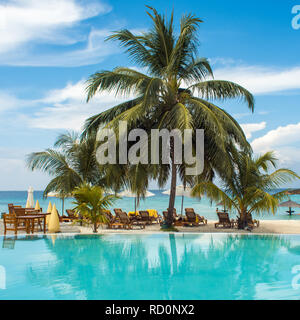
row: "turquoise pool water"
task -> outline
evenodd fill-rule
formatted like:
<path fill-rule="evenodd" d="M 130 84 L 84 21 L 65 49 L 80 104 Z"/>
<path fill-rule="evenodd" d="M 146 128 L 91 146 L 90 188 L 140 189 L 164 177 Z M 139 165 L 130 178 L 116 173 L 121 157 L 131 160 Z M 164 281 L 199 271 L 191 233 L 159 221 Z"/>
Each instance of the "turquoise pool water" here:
<path fill-rule="evenodd" d="M 25 237 L 0 237 L 0 299 L 147 299 L 300 299 L 300 236 L 242 235 L 214 234 L 154 234 L 148 235 L 113 234 L 109 235 L 40 236 Z"/>

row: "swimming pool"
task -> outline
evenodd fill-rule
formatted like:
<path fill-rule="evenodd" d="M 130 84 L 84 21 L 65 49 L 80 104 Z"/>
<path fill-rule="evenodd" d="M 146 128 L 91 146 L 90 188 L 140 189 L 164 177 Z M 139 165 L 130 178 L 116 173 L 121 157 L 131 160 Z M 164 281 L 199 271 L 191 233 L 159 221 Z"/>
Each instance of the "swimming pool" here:
<path fill-rule="evenodd" d="M 42 236 L 0 237 L 0 299 L 154 299 L 300 299 L 300 236 L 207 234 L 159 234 L 150 234 L 72 235 Z"/>

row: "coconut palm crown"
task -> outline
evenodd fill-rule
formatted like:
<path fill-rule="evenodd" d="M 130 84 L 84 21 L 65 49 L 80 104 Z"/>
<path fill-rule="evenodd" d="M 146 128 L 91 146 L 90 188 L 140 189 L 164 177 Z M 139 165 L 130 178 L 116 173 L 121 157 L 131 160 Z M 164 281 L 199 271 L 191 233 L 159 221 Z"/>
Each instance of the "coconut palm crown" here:
<path fill-rule="evenodd" d="M 78 133 L 68 132 L 58 137 L 54 145 L 55 148 L 29 154 L 26 159 L 27 167 L 33 171 L 38 170 L 48 173 L 53 178 L 46 187 L 44 191 L 45 198 L 50 192 L 56 192 L 63 198 L 71 194 L 74 189 L 84 183 L 89 183 L 102 185 L 103 182 L 100 170 L 95 156 L 97 144 L 95 136 L 91 134 L 89 137 L 80 140 Z"/>
<path fill-rule="evenodd" d="M 205 169 L 206 176 L 211 178 L 216 172 L 221 176 L 228 173 L 230 165 L 226 150 L 228 144 L 234 144 L 243 150 L 250 149 L 243 132 L 238 123 L 223 109 L 215 105 L 214 101 L 236 98 L 245 102 L 250 110 L 254 110 L 254 99 L 250 92 L 238 84 L 227 81 L 214 79 L 211 67 L 207 59 L 198 57 L 198 43 L 197 32 L 202 20 L 191 14 L 183 15 L 180 22 L 179 34 L 174 30 L 173 13 L 169 19 L 149 6 L 150 11 L 146 12 L 152 20 L 152 27 L 149 31 L 139 34 L 135 34 L 126 29 L 115 32 L 107 39 L 118 41 L 138 68 L 118 67 L 111 71 L 99 71 L 92 75 L 87 81 L 87 100 L 91 100 L 96 93 L 107 92 L 113 92 L 117 96 L 129 97 L 133 98 L 88 119 L 85 124 L 84 136 L 104 127 L 117 128 L 119 121 L 127 121 L 128 130 L 139 128 L 149 131 L 153 129 L 178 129 L 182 131 L 186 129 L 205 129 Z M 170 143 L 170 165 L 158 165 L 154 171 L 153 178 L 157 179 L 161 188 L 171 175 L 171 191 L 169 203 L 168 225 L 172 224 L 172 215 L 175 199 L 177 173 L 185 184 L 193 182 L 184 175 L 186 164 L 179 165 L 174 163 L 174 147 L 171 138 Z"/>
<path fill-rule="evenodd" d="M 277 160 L 272 152 L 268 152 L 260 156 L 254 157 L 244 152 L 240 152 L 235 155 L 234 166 L 234 173 L 226 178 L 219 187 L 211 181 L 201 181 L 192 189 L 192 195 L 199 197 L 205 194 L 212 200 L 217 202 L 221 200 L 226 207 L 230 209 L 234 209 L 239 215 L 241 222 L 241 227 L 246 227 L 249 216 L 253 213 L 260 214 L 267 212 L 275 214 L 280 201 L 287 197 L 286 190 L 281 192 L 273 193 L 272 190 L 280 188 L 284 184 L 300 178 L 294 171 L 283 168 L 275 170 L 277 165 Z M 273 172 L 269 173 L 271 169 Z"/>

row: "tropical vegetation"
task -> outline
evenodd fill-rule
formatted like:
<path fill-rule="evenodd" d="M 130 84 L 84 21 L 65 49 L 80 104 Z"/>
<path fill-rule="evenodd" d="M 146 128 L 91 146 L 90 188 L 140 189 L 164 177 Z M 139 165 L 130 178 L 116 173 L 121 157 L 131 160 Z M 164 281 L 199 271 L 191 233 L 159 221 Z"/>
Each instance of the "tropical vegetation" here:
<path fill-rule="evenodd" d="M 250 92 L 238 84 L 227 81 L 214 79 L 212 69 L 207 59 L 198 57 L 198 30 L 202 20 L 191 14 L 183 15 L 181 19 L 179 31 L 175 30 L 173 12 L 169 18 L 158 13 L 155 9 L 149 7 L 148 15 L 152 21 L 152 28 L 145 32 L 136 34 L 126 29 L 114 32 L 108 39 L 118 41 L 135 64 L 136 68 L 118 67 L 111 71 L 104 70 L 94 73 L 89 79 L 87 85 L 87 100 L 90 101 L 96 93 L 107 92 L 112 92 L 119 96 L 132 98 L 108 110 L 89 118 L 86 122 L 83 137 L 89 137 L 102 128 L 111 128 L 117 130 L 119 121 L 127 121 L 129 131 L 136 128 L 144 129 L 148 133 L 153 129 L 183 130 L 188 129 L 205 129 L 204 147 L 205 148 L 204 171 L 201 177 L 209 181 L 216 175 L 226 179 L 231 173 L 232 168 L 230 155 L 228 151 L 234 146 L 245 152 L 249 151 L 250 147 L 241 128 L 235 119 L 222 108 L 214 104 L 214 100 L 222 100 L 236 98 L 245 101 L 250 111 L 254 110 L 254 99 Z M 142 194 L 147 186 L 149 179 L 155 179 L 162 188 L 171 177 L 171 187 L 168 216 L 166 227 L 171 227 L 173 219 L 173 211 L 176 193 L 177 174 L 185 185 L 193 185 L 197 177 L 185 175 L 185 170 L 189 165 L 185 163 L 176 164 L 174 158 L 174 140 L 170 138 L 170 160 L 169 164 L 129 166 L 114 165 L 106 167 L 108 171 L 133 172 L 141 178 L 134 180 L 134 186 L 137 192 Z M 137 181 L 141 181 L 138 187 Z"/>
<path fill-rule="evenodd" d="M 234 155 L 233 162 L 233 170 L 231 175 L 223 178 L 220 187 L 211 181 L 201 181 L 192 189 L 192 195 L 200 197 L 205 195 L 214 201 L 222 201 L 224 205 L 229 209 L 233 209 L 238 213 L 240 221 L 239 227 L 243 228 L 247 226 L 247 222 L 253 213 L 260 214 L 267 212 L 275 214 L 280 201 L 287 197 L 286 191 L 272 192 L 272 190 L 277 189 L 284 184 L 300 178 L 296 173 L 291 170 L 283 168 L 277 169 L 277 160 L 273 152 L 268 152 L 260 156 L 255 157 L 244 152 L 231 153 Z M 271 169 L 273 172 L 269 173 Z"/>
<path fill-rule="evenodd" d="M 60 197 L 65 197 L 71 194 L 75 188 L 84 183 L 103 186 L 104 181 L 96 159 L 96 150 L 97 144 L 95 135 L 90 135 L 86 138 L 80 139 L 79 134 L 72 132 L 68 132 L 59 136 L 56 141 L 53 149 L 48 149 L 41 152 L 32 153 L 28 155 L 26 161 L 27 165 L 32 171 L 39 170 L 47 173 L 53 178 L 46 187 L 44 191 L 44 195 L 45 197 L 51 192 L 57 193 Z"/>
<path fill-rule="evenodd" d="M 74 188 L 73 195 L 75 199 L 75 211 L 83 217 L 88 219 L 88 221 L 92 223 L 93 227 L 93 232 L 97 234 L 99 223 L 106 223 L 107 219 L 105 215 L 105 211 L 111 206 L 118 197 L 114 195 L 106 194 L 105 193 L 104 189 L 98 186 L 91 186 L 87 184 Z"/>

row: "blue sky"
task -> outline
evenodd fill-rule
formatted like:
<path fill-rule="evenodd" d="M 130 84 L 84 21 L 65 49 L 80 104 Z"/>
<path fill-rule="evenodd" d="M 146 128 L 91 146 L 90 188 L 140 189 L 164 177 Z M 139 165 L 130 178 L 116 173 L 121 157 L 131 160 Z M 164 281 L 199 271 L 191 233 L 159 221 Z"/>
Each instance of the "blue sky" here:
<path fill-rule="evenodd" d="M 98 96 L 89 104 L 85 104 L 84 83 L 88 76 L 98 70 L 111 69 L 116 66 L 134 66 L 114 43 L 103 42 L 105 38 L 114 30 L 125 28 L 138 32 L 147 29 L 151 22 L 145 12 L 145 4 L 155 7 L 159 11 L 169 14 L 174 7 L 176 22 L 183 13 L 192 12 L 203 20 L 199 33 L 200 42 L 199 55 L 210 59 L 216 78 L 235 81 L 249 89 L 255 95 L 256 105 L 254 114 L 250 113 L 245 105 L 236 101 L 220 102 L 243 126 L 255 152 L 259 153 L 274 149 L 282 167 L 290 167 L 300 173 L 300 108 L 299 104 L 300 88 L 300 30 L 293 29 L 291 23 L 293 17 L 292 8 L 298 2 L 286 0 L 274 1 L 268 0 L 247 2 L 230 0 L 226 1 L 216 0 L 205 1 L 199 0 L 182 1 L 150 0 L 146 2 L 138 0 L 125 1 L 117 0 L 104 1 L 94 0 L 0 0 L 0 190 L 25 190 L 30 183 L 35 189 L 43 189 L 49 180 L 45 174 L 29 172 L 25 167 L 25 155 L 34 151 L 39 151 L 52 146 L 57 135 L 66 130 L 79 130 L 87 117 L 114 105 L 121 100 L 109 94 Z"/>

